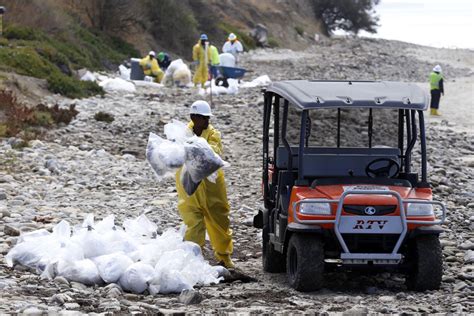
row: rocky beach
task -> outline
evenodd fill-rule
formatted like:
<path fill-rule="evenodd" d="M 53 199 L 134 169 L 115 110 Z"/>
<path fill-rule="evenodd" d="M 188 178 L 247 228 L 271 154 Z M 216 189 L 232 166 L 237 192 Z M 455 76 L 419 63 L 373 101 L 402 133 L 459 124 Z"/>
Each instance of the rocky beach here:
<path fill-rule="evenodd" d="M 436 200 L 443 201 L 448 208 L 448 218 L 441 238 L 444 260 L 443 284 L 439 290 L 420 293 L 406 290 L 403 275 L 387 272 L 382 274 L 342 272 L 328 273 L 324 289 L 310 293 L 300 293 L 290 288 L 286 282 L 286 275 L 263 273 L 261 263 L 261 231 L 252 227 L 252 219 L 261 204 L 261 167 L 263 98 L 259 87 L 240 89 L 237 95 L 213 96 L 214 116 L 211 123 L 222 132 L 225 159 L 232 165 L 225 170 L 231 213 L 231 224 L 234 235 L 235 261 L 237 268 L 256 280 L 252 282 L 236 281 L 198 288 L 192 294 L 198 304 L 186 305 L 180 295 L 137 295 L 124 292 L 118 285 L 88 287 L 59 277 L 53 280 L 43 280 L 35 272 L 18 265 L 10 269 L 3 258 L 16 243 L 20 234 L 42 228 L 50 229 L 63 218 L 74 224 L 82 222 L 86 213 L 92 213 L 99 219 L 114 213 L 117 222 L 143 214 L 156 223 L 161 231 L 169 227 L 178 228 L 182 223 L 176 208 L 177 196 L 173 179 L 158 183 L 144 157 L 149 132 L 162 133 L 164 125 L 174 119 L 186 122 L 190 104 L 200 97 L 195 89 L 137 87 L 136 93 L 113 92 L 104 96 L 77 100 L 59 99 L 56 95 L 46 96 L 44 101 L 52 104 L 58 101 L 63 107 L 75 102 L 79 114 L 69 125 L 47 131 L 42 139 L 30 141 L 27 147 L 15 149 L 19 138 L 1 139 L 0 148 L 0 314 L 21 313 L 29 314 L 58 313 L 68 315 L 76 313 L 164 314 L 185 312 L 196 313 L 360 313 L 447 313 L 466 314 L 474 311 L 474 106 L 473 102 L 474 54 L 473 50 L 454 50 L 425 47 L 394 41 L 367 39 L 336 38 L 322 41 L 306 50 L 262 49 L 243 54 L 240 65 L 249 70 L 245 79 L 250 80 L 266 73 L 274 81 L 293 79 L 393 80 L 415 82 L 428 89 L 427 76 L 435 64 L 441 64 L 446 78 L 446 95 L 441 101 L 441 117 L 427 117 L 428 172 Z M 94 115 L 100 111 L 112 114 L 115 119 L 109 123 L 94 120 Z M 208 248 L 204 256 L 212 262 L 212 251 Z"/>

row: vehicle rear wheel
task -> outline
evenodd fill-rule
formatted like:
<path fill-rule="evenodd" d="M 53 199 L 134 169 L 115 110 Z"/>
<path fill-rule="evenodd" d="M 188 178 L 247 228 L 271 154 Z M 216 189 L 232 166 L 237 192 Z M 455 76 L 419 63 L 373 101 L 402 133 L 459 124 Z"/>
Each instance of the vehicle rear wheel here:
<path fill-rule="evenodd" d="M 268 224 L 263 226 L 262 235 L 262 259 L 263 269 L 265 272 L 276 273 L 280 273 L 285 271 L 285 258 L 284 254 L 277 252 L 272 245 L 269 240 L 269 231 Z"/>
<path fill-rule="evenodd" d="M 409 246 L 409 257 L 408 259 L 412 264 L 411 268 L 406 277 L 406 284 L 409 289 L 418 291 L 433 290 L 439 289 L 441 283 L 443 271 L 442 264 L 442 251 L 438 235 L 422 235 L 415 238 Z"/>
<path fill-rule="evenodd" d="M 289 241 L 287 252 L 287 275 L 290 286 L 299 291 L 305 292 L 314 291 L 319 289 L 323 286 L 324 266 L 324 252 L 323 243 L 320 236 L 305 234 L 293 234 Z"/>

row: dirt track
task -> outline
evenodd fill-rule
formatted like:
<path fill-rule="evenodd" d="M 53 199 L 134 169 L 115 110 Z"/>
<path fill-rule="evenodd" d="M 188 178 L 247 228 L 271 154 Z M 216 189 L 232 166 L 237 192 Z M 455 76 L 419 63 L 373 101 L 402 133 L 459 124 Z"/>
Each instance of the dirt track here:
<path fill-rule="evenodd" d="M 212 123 L 223 133 L 224 157 L 232 166 L 226 173 L 229 197 L 232 208 L 232 226 L 235 238 L 235 260 L 238 268 L 259 281 L 250 283 L 234 282 L 198 289 L 205 299 L 199 305 L 187 306 L 178 303 L 177 295 L 142 296 L 124 293 L 117 297 L 111 296 L 111 287 L 98 288 L 40 280 L 36 275 L 18 267 L 13 271 L 7 268 L 2 257 L 0 275 L 0 311 L 7 313 L 37 310 L 55 312 L 70 310 L 85 312 L 146 313 L 181 311 L 205 313 L 275 313 L 312 312 L 451 313 L 466 313 L 473 310 L 474 257 L 469 257 L 469 250 L 474 248 L 473 162 L 472 128 L 449 111 L 456 90 L 447 82 L 447 98 L 441 102 L 441 113 L 444 108 L 447 115 L 429 122 L 428 139 L 430 172 L 436 198 L 447 202 L 450 216 L 442 240 L 445 262 L 445 276 L 440 290 L 423 293 L 407 292 L 402 275 L 387 273 L 383 274 L 336 272 L 327 275 L 325 289 L 312 293 L 299 293 L 289 288 L 284 275 L 263 273 L 261 269 L 260 231 L 251 227 L 251 219 L 260 204 L 262 99 L 259 89 L 240 90 L 239 95 L 214 97 L 216 118 Z M 81 221 L 85 213 L 94 212 L 98 218 L 114 212 L 118 221 L 144 212 L 162 227 L 177 227 L 180 222 L 176 209 L 176 195 L 172 181 L 158 185 L 143 157 L 148 131 L 162 131 L 162 126 L 172 118 L 186 120 L 189 106 L 197 97 L 195 90 L 164 89 L 155 91 L 141 91 L 135 95 L 111 94 L 102 99 L 94 98 L 78 102 L 79 117 L 70 126 L 50 132 L 42 142 L 33 142 L 32 147 L 20 151 L 9 149 L 6 139 L 0 145 L 0 192 L 5 192 L 5 199 L 0 201 L 0 248 L 3 256 L 15 242 L 14 230 L 26 231 L 51 226 L 63 217 L 76 224 Z M 254 71 L 249 76 L 268 74 L 272 80 L 304 78 L 337 79 L 382 79 L 422 82 L 432 67 L 432 63 L 416 59 L 413 54 L 425 56 L 434 50 L 396 42 L 368 40 L 333 40 L 299 53 L 284 51 L 261 51 L 243 56 L 243 66 Z M 472 86 L 472 66 L 467 62 L 442 66 L 451 79 L 462 77 Z M 116 120 L 110 125 L 92 119 L 98 110 L 114 113 Z M 62 172 L 56 173 L 48 171 L 44 163 L 53 158 Z M 472 60 L 473 52 L 448 51 L 461 59 Z M 36 216 L 51 216 L 54 223 L 41 223 Z M 69 297 L 61 303 L 57 298 L 59 292 Z M 468 104 L 472 110 L 472 93 Z M 124 151 L 138 155 L 122 155 Z"/>

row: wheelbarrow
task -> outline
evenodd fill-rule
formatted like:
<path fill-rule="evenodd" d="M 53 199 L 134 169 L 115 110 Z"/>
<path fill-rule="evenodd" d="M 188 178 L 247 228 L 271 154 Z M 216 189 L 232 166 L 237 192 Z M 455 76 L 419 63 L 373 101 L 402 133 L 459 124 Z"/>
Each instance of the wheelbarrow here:
<path fill-rule="evenodd" d="M 243 77 L 246 72 L 246 70 L 242 68 L 231 67 L 221 66 L 211 66 L 211 74 L 214 79 L 215 77 L 215 82 L 216 86 L 223 86 L 227 88 L 229 85 L 227 79 L 231 78 L 232 79 L 239 79 Z"/>

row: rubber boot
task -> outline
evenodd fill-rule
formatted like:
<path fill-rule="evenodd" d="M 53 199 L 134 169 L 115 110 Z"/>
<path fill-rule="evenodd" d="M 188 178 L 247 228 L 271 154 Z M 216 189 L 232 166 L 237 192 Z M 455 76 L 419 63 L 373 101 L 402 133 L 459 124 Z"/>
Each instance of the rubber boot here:
<path fill-rule="evenodd" d="M 438 110 L 439 109 L 433 109 L 433 114 L 432 115 L 436 116 L 440 116 L 440 114 Z"/>
<path fill-rule="evenodd" d="M 228 269 L 230 268 L 234 268 L 235 266 L 230 256 L 231 255 L 225 254 L 226 255 L 216 254 L 216 258 L 219 262 L 219 265 L 221 265 Z"/>

